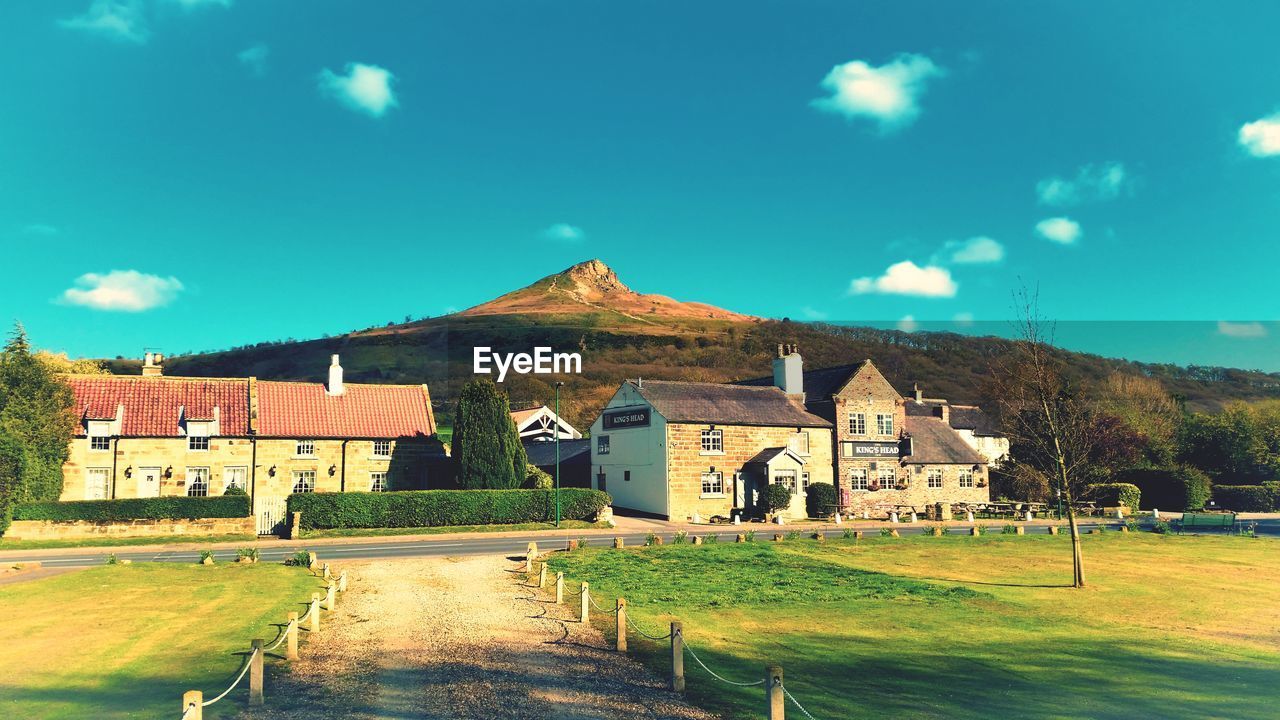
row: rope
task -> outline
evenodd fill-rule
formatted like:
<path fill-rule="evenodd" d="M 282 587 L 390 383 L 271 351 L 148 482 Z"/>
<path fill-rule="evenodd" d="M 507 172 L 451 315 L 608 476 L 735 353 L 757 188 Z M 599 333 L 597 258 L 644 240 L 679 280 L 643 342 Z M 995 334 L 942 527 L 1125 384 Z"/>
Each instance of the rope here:
<path fill-rule="evenodd" d="M 591 605 L 595 607 L 599 611 L 603 613 L 616 613 L 616 608 L 611 609 L 607 609 L 602 607 L 598 604 L 596 602 L 590 593 L 588 591 L 587 597 Z"/>
<path fill-rule="evenodd" d="M 196 709 L 197 705 L 196 703 L 191 703 L 186 706 L 181 717 L 181 720 L 186 720 L 188 717 Z"/>
<path fill-rule="evenodd" d="M 689 644 L 685 643 L 683 647 L 687 650 L 694 659 L 704 670 L 717 679 L 728 684 L 739 687 L 748 687 L 761 685 L 766 681 L 762 679 L 752 682 L 746 683 L 729 680 L 719 675 L 706 666 L 697 655 Z"/>
<path fill-rule="evenodd" d="M 254 648 L 246 660 L 244 666 L 236 680 L 222 693 L 213 699 L 202 702 L 200 707 L 208 707 L 224 698 L 227 695 L 237 686 L 244 677 L 251 665 L 254 658 L 258 652 L 258 648 Z"/>
<path fill-rule="evenodd" d="M 312 607 L 309 603 L 307 612 L 302 615 L 302 616 L 298 618 L 298 623 L 302 623 L 304 621 L 309 618 L 312 611 Z M 318 602 L 317 605 L 318 608 Z"/>
<path fill-rule="evenodd" d="M 669 631 L 666 635 L 658 636 L 650 635 L 643 630 L 634 622 L 629 613 L 625 617 L 628 625 L 639 634 L 651 640 L 659 641 L 660 640 L 664 640 L 672 637 L 672 633 Z"/>
<path fill-rule="evenodd" d="M 272 651 L 279 647 L 287 638 L 291 628 L 297 621 L 290 620 L 287 627 L 274 644 L 268 647 L 264 648 L 264 651 Z"/>
<path fill-rule="evenodd" d="M 779 682 L 779 684 L 782 688 L 785 695 L 800 711 L 809 720 L 816 720 L 796 699 L 789 691 L 783 683 Z"/>

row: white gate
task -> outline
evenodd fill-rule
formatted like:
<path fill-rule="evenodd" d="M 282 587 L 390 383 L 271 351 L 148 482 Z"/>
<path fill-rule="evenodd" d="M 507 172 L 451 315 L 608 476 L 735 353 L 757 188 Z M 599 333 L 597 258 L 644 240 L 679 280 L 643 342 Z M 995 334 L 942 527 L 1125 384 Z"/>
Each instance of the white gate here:
<path fill-rule="evenodd" d="M 285 497 L 255 497 L 254 502 L 257 530 L 258 535 L 277 535 L 283 532 L 285 520 L 287 514 Z"/>

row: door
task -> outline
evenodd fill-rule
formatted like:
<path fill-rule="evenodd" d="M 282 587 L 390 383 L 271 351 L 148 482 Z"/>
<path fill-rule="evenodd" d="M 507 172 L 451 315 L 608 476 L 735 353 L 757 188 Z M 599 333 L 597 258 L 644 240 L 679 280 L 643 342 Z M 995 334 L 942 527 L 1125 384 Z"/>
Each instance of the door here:
<path fill-rule="evenodd" d="M 158 497 L 160 493 L 160 488 L 161 468 L 157 467 L 145 467 L 140 469 L 138 476 L 137 487 L 137 497 L 143 498 L 154 497 Z"/>
<path fill-rule="evenodd" d="M 286 513 L 286 497 L 260 497 L 254 496 L 254 503 L 257 531 L 258 535 L 279 535 L 284 530 Z"/>
<path fill-rule="evenodd" d="M 107 499 L 108 495 L 109 478 L 110 468 L 88 468 L 86 472 L 85 499 L 90 500 L 100 500 Z"/>

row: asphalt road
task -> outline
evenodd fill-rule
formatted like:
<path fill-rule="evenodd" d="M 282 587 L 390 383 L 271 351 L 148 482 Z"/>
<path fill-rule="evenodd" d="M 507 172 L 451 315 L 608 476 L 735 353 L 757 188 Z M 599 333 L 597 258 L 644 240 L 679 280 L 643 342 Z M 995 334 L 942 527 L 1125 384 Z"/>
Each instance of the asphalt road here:
<path fill-rule="evenodd" d="M 385 542 L 356 542 L 319 545 L 314 548 L 321 561 L 332 562 L 343 559 L 365 559 L 502 554 L 512 556 L 523 555 L 529 542 L 534 541 L 544 550 L 564 547 L 568 538 L 532 533 L 526 535 L 493 537 L 478 533 L 461 540 L 455 536 L 447 539 L 398 541 L 388 537 Z M 104 564 L 109 553 L 86 547 L 82 553 L 54 555 L 32 551 L 30 555 L 5 556 L 4 562 L 40 561 L 45 568 L 84 567 Z M 128 559 L 134 562 L 173 562 L 194 563 L 200 559 L 200 550 L 163 551 L 115 551 L 116 559 Z M 786 526 L 751 524 L 740 526 L 727 525 L 700 531 L 695 534 L 719 534 L 722 542 L 732 539 L 735 534 L 755 530 L 758 541 L 766 540 L 776 533 L 789 533 L 793 529 Z M 627 546 L 643 544 L 650 533 L 633 531 L 607 535 L 584 535 L 589 546 L 610 546 L 614 537 L 622 537 Z M 282 561 L 298 550 L 297 546 L 272 548 L 258 545 L 261 561 Z M 900 535 L 920 535 L 928 531 L 925 525 L 898 524 Z M 216 561 L 233 561 L 238 556 L 235 549 L 214 550 Z M 1048 525 L 1027 525 L 1024 531 L 1029 534 L 1048 534 Z M 1086 530 L 1104 524 L 1113 528 L 1117 523 L 1095 521 L 1080 524 Z M 951 526 L 952 534 L 969 534 L 968 526 Z M 829 529 L 823 533 L 829 538 L 839 538 L 843 531 Z M 669 543 L 674 531 L 654 532 Z M 862 528 L 866 536 L 875 536 L 879 530 Z M 999 532 L 1000 525 L 987 523 L 990 532 Z M 802 530 L 806 537 L 813 530 Z"/>

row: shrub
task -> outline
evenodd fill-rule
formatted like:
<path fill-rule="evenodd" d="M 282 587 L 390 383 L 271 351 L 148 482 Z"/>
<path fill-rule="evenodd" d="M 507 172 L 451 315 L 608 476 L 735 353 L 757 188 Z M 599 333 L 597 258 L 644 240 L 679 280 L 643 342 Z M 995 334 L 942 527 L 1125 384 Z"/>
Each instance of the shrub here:
<path fill-rule="evenodd" d="M 214 552 L 211 550 L 201 550 L 200 553 L 200 561 L 203 565 L 206 561 L 213 562 L 214 560 Z"/>
<path fill-rule="evenodd" d="M 247 496 L 247 492 L 244 488 L 237 486 L 230 486 L 224 492 L 224 496 Z"/>
<path fill-rule="evenodd" d="M 672 538 L 672 544 L 683 544 L 688 542 L 689 535 L 687 531 L 682 530 L 675 533 Z"/>
<path fill-rule="evenodd" d="M 657 543 L 657 537 L 655 533 L 650 532 L 647 535 L 644 542 L 644 546 L 655 546 Z"/>
<path fill-rule="evenodd" d="M 796 530 L 792 530 L 785 535 L 785 540 L 797 540 L 801 538 L 801 533 Z"/>
<path fill-rule="evenodd" d="M 209 497 L 167 496 L 149 498 L 78 501 L 52 501 L 21 504 L 14 508 L 14 520 L 71 521 L 75 520 L 105 522 L 145 519 L 162 519 L 239 518 L 251 516 L 251 501 L 247 496 L 223 496 Z"/>
<path fill-rule="evenodd" d="M 812 483 L 807 487 L 806 512 L 809 517 L 817 518 L 824 517 L 832 513 L 837 503 L 837 492 L 833 484 L 827 483 Z"/>
<path fill-rule="evenodd" d="M 792 494 L 788 486 L 778 483 L 772 483 L 767 488 L 765 500 L 768 512 L 775 513 L 787 509 L 790 505 L 792 498 Z"/>
<path fill-rule="evenodd" d="M 704 544 L 715 544 L 719 542 L 719 535 L 714 533 L 704 535 Z"/>
<path fill-rule="evenodd" d="M 1006 524 L 1002 527 L 1001 534 L 1012 535 L 1017 534 L 1017 526 L 1013 524 Z"/>
<path fill-rule="evenodd" d="M 1101 483 L 1087 486 L 1086 496 L 1102 507 L 1126 506 L 1135 511 L 1139 508 L 1141 492 L 1137 486 L 1129 483 Z"/>
<path fill-rule="evenodd" d="M 518 489 L 514 490 L 439 490 L 363 493 L 307 493 L 290 495 L 287 502 L 288 512 L 302 512 L 302 527 L 307 529 L 400 527 L 426 527 L 460 525 L 508 524 L 551 521 L 555 513 L 555 491 Z M 610 502 L 609 495 L 600 491 L 576 488 L 561 488 L 560 493 L 562 519 L 590 520 Z"/>
<path fill-rule="evenodd" d="M 1169 522 L 1162 520 L 1155 522 L 1152 527 L 1152 532 L 1159 534 L 1167 534 L 1172 530 Z"/>
<path fill-rule="evenodd" d="M 1273 488 L 1262 485 L 1238 485 L 1234 486 L 1218 485 L 1213 488 L 1213 498 L 1217 505 L 1230 510 L 1246 512 L 1269 512 L 1277 507 L 1277 493 Z"/>
<path fill-rule="evenodd" d="M 242 548 L 237 551 L 238 558 L 247 558 L 255 562 L 259 560 L 260 554 L 258 548 Z"/>
<path fill-rule="evenodd" d="M 304 549 L 299 549 L 284 560 L 284 564 L 288 566 L 306 567 L 310 567 L 310 552 Z"/>
<path fill-rule="evenodd" d="M 893 537 L 893 529 L 885 527 L 880 529 L 880 533 L 879 533 L 881 537 Z"/>
<path fill-rule="evenodd" d="M 106 556 L 105 560 L 105 564 L 110 565 L 114 565 L 119 564 L 119 559 L 115 553 L 111 553 Z"/>
<path fill-rule="evenodd" d="M 755 530 L 748 530 L 744 535 L 745 542 L 754 542 L 755 538 L 756 532 Z"/>
<path fill-rule="evenodd" d="M 1140 489 L 1141 509 L 1166 509 L 1174 511 L 1193 511 L 1202 509 L 1210 496 L 1210 477 L 1195 467 L 1181 466 L 1172 468 L 1137 469 L 1121 472 L 1115 476 L 1116 481 L 1133 484 Z"/>
<path fill-rule="evenodd" d="M 527 465 L 525 482 L 523 487 L 529 489 L 535 489 L 548 490 L 554 488 L 554 478 L 548 473 L 533 465 Z"/>

